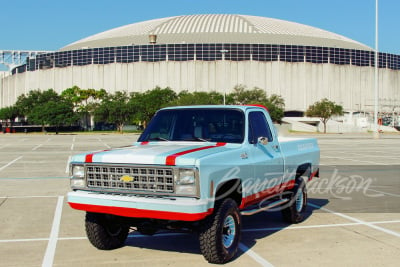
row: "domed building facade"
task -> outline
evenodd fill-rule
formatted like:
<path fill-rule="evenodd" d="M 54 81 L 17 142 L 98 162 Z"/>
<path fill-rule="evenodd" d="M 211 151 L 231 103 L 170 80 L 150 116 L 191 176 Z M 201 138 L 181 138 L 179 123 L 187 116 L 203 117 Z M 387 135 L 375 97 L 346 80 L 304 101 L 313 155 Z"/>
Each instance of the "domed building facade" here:
<path fill-rule="evenodd" d="M 52 88 L 59 92 L 76 85 L 82 88 L 105 89 L 111 93 L 117 91 L 142 92 L 157 87 L 169 87 L 178 92 L 183 90 L 194 91 L 216 91 L 229 94 L 236 85 L 243 85 L 249 88 L 257 87 L 265 90 L 268 95 L 277 94 L 284 97 L 287 111 L 305 111 L 309 105 L 325 97 L 341 105 L 347 110 L 357 110 L 372 111 L 374 96 L 374 51 L 370 47 L 340 35 L 310 26 L 271 18 L 242 15 L 207 14 L 178 16 L 145 21 L 116 28 L 91 36 L 65 46 L 58 51 L 40 55 L 35 58 L 28 59 L 26 64 L 15 68 L 10 75 L 2 77 L 0 87 L 1 98 L 0 107 L 12 105 L 18 96 L 34 89 L 46 90 Z M 400 99 L 400 55 L 379 53 L 379 99 Z"/>

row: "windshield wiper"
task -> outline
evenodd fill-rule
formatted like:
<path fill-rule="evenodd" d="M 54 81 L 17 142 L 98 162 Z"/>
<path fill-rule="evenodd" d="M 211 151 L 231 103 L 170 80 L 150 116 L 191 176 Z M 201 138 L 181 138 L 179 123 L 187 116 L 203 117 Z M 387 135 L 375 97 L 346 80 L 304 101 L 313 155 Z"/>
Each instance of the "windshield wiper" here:
<path fill-rule="evenodd" d="M 156 137 L 148 139 L 151 141 L 155 140 L 160 141 L 171 141 L 167 139 L 162 137 Z"/>
<path fill-rule="evenodd" d="M 197 141 L 209 142 L 210 141 L 199 137 L 195 137 L 193 138 Z"/>

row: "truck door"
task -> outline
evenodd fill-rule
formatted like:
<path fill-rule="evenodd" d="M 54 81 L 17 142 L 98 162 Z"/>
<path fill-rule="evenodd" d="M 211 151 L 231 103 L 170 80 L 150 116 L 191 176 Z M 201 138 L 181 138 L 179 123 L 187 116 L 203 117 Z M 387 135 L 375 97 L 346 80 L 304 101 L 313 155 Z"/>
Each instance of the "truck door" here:
<path fill-rule="evenodd" d="M 273 127 L 272 122 L 262 111 L 250 111 L 248 115 L 249 120 L 248 131 L 249 152 L 253 165 L 255 177 L 249 182 L 244 185 L 248 187 L 243 189 L 251 192 L 246 192 L 246 196 L 251 198 L 266 198 L 271 195 L 277 193 L 283 180 L 284 162 L 275 131 L 272 131 L 271 127 Z"/>

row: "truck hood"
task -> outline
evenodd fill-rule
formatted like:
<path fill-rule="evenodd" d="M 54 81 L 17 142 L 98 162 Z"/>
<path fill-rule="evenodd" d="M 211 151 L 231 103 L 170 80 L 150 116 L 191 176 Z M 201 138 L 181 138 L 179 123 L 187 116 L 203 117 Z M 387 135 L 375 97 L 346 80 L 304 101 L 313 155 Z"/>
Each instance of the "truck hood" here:
<path fill-rule="evenodd" d="M 235 147 L 241 146 L 240 144 L 236 144 L 200 142 L 164 142 L 146 142 L 136 143 L 132 146 L 88 153 L 76 155 L 71 159 L 71 162 L 98 163 L 138 164 L 171 165 L 169 166 L 180 165 L 189 165 L 194 166 L 199 158 L 233 149 Z"/>

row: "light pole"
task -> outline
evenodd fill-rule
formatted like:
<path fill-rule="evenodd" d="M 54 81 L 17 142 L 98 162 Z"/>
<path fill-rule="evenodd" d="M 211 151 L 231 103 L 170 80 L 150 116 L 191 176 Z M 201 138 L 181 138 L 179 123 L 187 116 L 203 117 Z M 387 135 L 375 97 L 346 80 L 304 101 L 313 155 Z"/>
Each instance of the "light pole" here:
<path fill-rule="evenodd" d="M 378 51 L 378 0 L 376 0 L 375 11 L 375 55 L 374 82 L 374 111 L 374 132 L 373 136 L 376 140 L 377 139 L 379 138 L 378 117 L 378 99 L 379 95 L 378 91 L 379 87 L 378 74 L 378 66 L 379 62 L 378 57 L 379 56 Z"/>
<path fill-rule="evenodd" d="M 223 75 L 224 77 L 223 82 L 226 82 L 227 80 L 226 67 L 225 54 L 229 52 L 229 50 L 223 49 L 221 50 L 220 51 L 222 55 L 223 67 L 224 65 L 223 69 L 224 73 L 223 71 Z M 224 84 L 224 88 L 223 101 L 223 105 L 226 105 L 226 86 L 228 85 Z"/>

